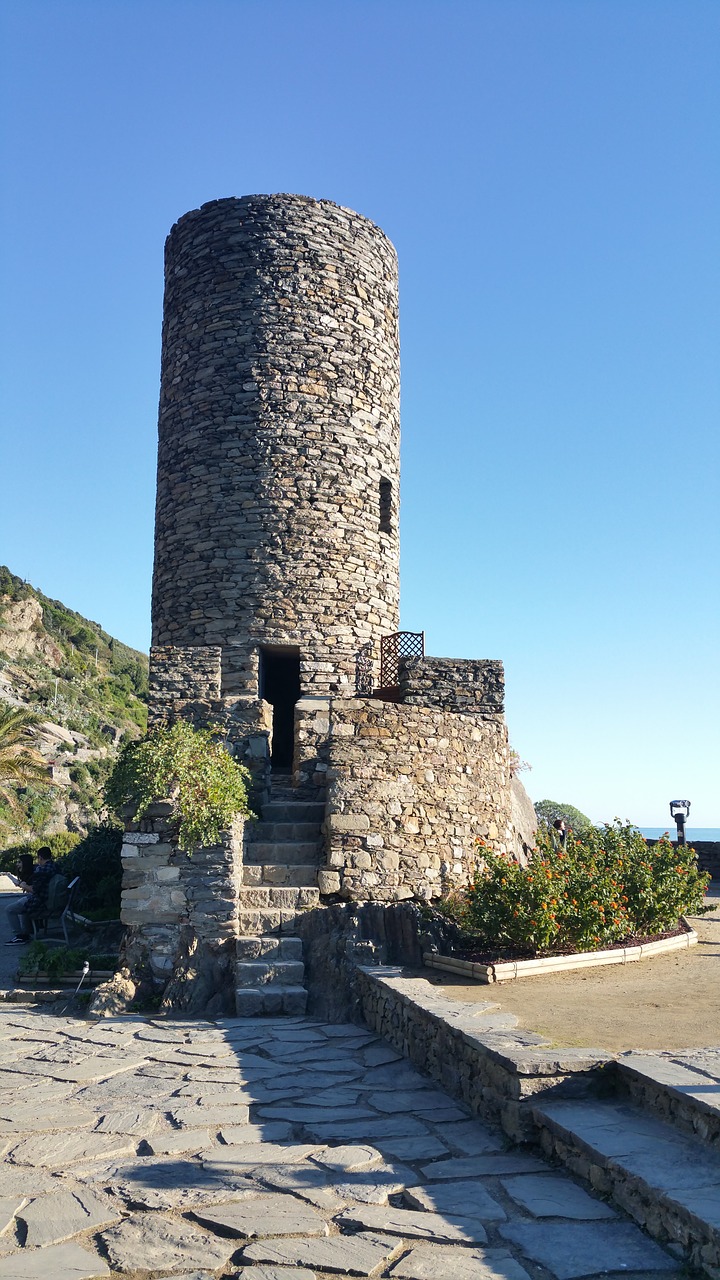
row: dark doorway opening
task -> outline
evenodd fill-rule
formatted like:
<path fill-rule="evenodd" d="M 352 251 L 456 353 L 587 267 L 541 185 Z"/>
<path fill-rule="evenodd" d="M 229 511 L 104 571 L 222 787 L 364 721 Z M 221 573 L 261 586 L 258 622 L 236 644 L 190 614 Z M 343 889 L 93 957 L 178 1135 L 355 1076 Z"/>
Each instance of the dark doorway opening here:
<path fill-rule="evenodd" d="M 273 706 L 273 727 L 271 761 L 273 769 L 283 771 L 290 770 L 292 766 L 294 743 L 294 707 L 300 696 L 300 659 L 299 650 L 289 647 L 262 647 L 260 653 L 260 697 Z"/>

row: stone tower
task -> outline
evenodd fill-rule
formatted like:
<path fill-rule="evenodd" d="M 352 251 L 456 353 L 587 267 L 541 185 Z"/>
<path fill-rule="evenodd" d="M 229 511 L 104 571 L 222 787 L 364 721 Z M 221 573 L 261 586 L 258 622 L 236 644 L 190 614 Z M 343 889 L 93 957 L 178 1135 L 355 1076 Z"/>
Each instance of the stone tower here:
<path fill-rule="evenodd" d="M 154 679 L 150 691 L 156 713 L 168 690 L 168 669 L 190 664 L 179 676 L 186 685 L 204 685 L 200 659 L 220 660 L 220 702 L 265 700 L 274 706 L 273 763 L 289 766 L 292 753 L 292 708 L 300 695 L 353 696 L 359 650 L 399 626 L 399 362 L 396 252 L 384 234 L 366 218 L 329 202 L 291 194 L 215 200 L 183 216 L 171 230 L 166 247 L 153 606 Z"/>

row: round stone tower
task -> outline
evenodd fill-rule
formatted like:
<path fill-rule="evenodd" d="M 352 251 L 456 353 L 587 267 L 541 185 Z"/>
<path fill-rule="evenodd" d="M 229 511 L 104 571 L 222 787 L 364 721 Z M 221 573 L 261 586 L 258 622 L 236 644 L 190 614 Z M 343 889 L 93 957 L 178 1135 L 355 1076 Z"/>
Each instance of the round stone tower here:
<path fill-rule="evenodd" d="M 399 627 L 399 362 L 396 252 L 384 234 L 365 217 L 327 201 L 283 194 L 216 200 L 180 218 L 166 242 L 166 260 L 152 620 L 154 646 L 221 648 L 223 696 L 268 697 L 280 685 L 293 702 L 300 694 L 354 694 L 358 651 Z"/>

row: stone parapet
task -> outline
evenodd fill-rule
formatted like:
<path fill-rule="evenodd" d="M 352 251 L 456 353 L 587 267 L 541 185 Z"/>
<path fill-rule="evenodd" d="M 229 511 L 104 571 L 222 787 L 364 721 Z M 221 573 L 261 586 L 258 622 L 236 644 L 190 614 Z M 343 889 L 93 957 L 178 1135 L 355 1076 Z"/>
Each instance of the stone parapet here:
<path fill-rule="evenodd" d="M 204 1008 L 215 996 L 217 1009 L 233 1009 L 232 969 L 238 928 L 238 897 L 242 876 L 243 822 L 239 819 L 216 846 L 195 849 L 191 856 L 179 848 L 175 828 L 169 824 L 165 805 L 151 806 L 145 819 L 126 832 L 122 848 L 123 883 L 120 919 L 129 926 L 124 959 L 133 975 L 161 992 L 173 1007 Z M 178 1004 L 178 991 L 168 997 L 169 985 L 183 988 Z"/>
<path fill-rule="evenodd" d="M 480 856 L 478 838 L 498 852 L 512 849 L 507 731 L 502 718 L 463 714 L 425 707 L 388 703 L 375 699 L 334 699 L 330 704 L 325 835 L 327 868 L 338 877 L 334 889 L 348 899 L 394 901 L 414 897 L 429 900 L 470 881 Z"/>
<path fill-rule="evenodd" d="M 399 699 L 403 704 L 437 708 L 448 712 L 478 713 L 486 715 L 502 715 L 504 708 L 504 665 L 498 660 L 473 660 L 427 657 L 422 658 L 404 657 L 399 659 Z"/>

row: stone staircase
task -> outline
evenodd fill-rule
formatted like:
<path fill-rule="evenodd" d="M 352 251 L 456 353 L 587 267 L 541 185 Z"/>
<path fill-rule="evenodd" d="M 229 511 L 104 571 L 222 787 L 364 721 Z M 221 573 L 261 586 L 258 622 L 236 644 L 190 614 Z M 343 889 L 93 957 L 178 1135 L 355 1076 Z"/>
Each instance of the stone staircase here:
<path fill-rule="evenodd" d="M 240 893 L 236 975 L 236 1007 L 239 1017 L 266 1014 L 300 1015 L 306 1011 L 307 993 L 305 986 L 302 941 L 296 932 L 298 915 L 305 910 L 319 905 L 318 870 L 322 845 L 321 828 L 324 812 L 324 803 L 297 797 L 288 777 L 273 778 L 270 801 L 262 807 L 261 820 L 247 825 L 243 880 Z"/>
<path fill-rule="evenodd" d="M 671 1248 L 681 1262 L 716 1280 L 720 1277 L 720 1048 L 670 1053 L 636 1051 L 623 1055 L 616 1064 L 614 1094 L 596 1099 L 541 1101 L 532 1111 L 544 1152 L 559 1159 L 572 1173 L 589 1181 L 595 1189 L 616 1203 L 657 1239 Z"/>

